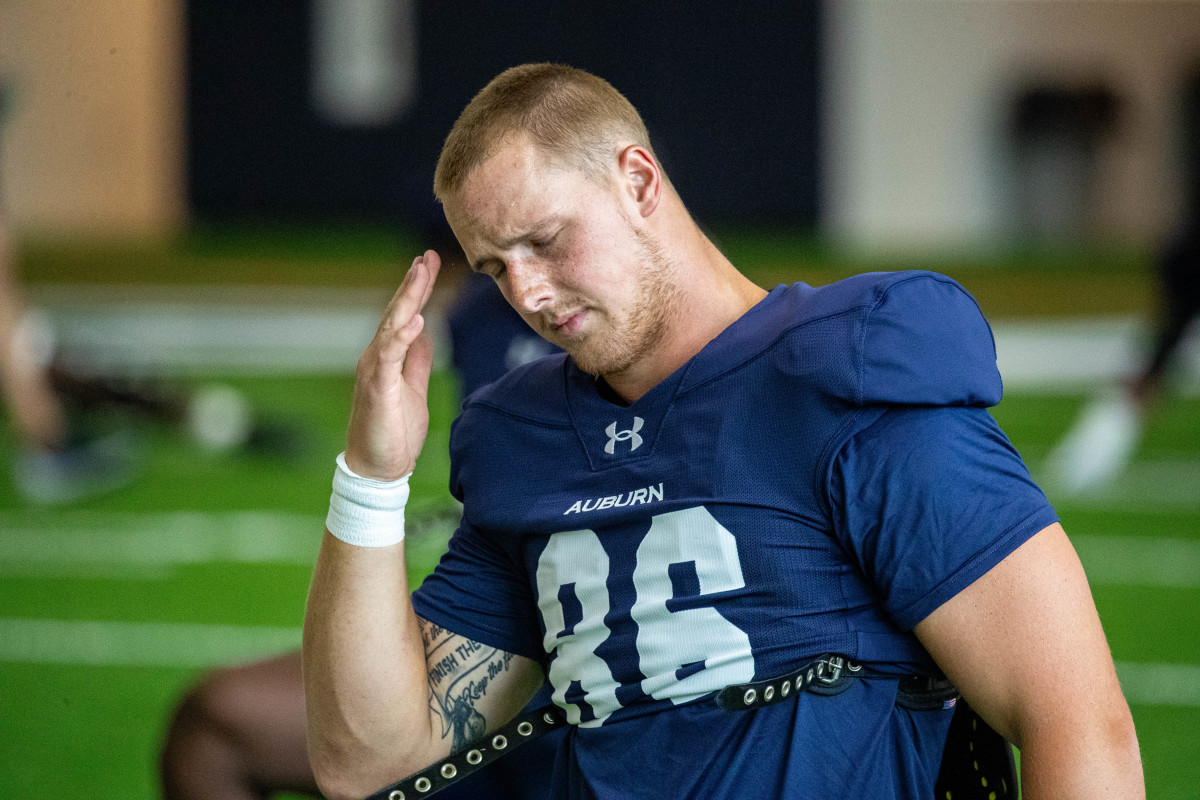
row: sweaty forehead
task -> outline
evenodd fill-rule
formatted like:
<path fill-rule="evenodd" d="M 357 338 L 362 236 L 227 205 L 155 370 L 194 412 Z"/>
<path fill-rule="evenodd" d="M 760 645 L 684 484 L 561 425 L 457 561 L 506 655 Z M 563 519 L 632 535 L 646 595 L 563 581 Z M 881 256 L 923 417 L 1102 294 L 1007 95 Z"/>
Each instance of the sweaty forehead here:
<path fill-rule="evenodd" d="M 501 199 L 508 203 L 524 192 L 532 190 L 543 180 L 548 167 L 543 156 L 531 145 L 515 142 L 500 147 L 468 173 L 454 197 L 461 206 L 474 209 L 484 203 Z"/>
<path fill-rule="evenodd" d="M 588 188 L 580 185 L 586 179 L 578 172 L 557 166 L 533 145 L 523 141 L 507 142 L 469 173 L 460 188 L 445 200 L 445 213 L 454 229 L 467 228 L 492 238 L 507 238 L 521 234 L 564 210 Z"/>

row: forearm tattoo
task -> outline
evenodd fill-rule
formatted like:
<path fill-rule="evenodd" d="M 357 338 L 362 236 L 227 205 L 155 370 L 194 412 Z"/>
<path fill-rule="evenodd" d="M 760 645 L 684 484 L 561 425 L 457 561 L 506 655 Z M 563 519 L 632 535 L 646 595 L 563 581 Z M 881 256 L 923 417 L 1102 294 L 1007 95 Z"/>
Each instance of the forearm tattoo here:
<path fill-rule="evenodd" d="M 500 675 L 510 669 L 513 656 L 509 653 L 483 645 L 452 633 L 433 623 L 422 620 L 420 625 L 429 669 L 430 707 L 442 721 L 441 738 L 452 737 L 452 750 L 458 750 L 481 738 L 487 730 L 487 721 L 480 709 L 480 702 L 486 694 L 491 683 Z"/>

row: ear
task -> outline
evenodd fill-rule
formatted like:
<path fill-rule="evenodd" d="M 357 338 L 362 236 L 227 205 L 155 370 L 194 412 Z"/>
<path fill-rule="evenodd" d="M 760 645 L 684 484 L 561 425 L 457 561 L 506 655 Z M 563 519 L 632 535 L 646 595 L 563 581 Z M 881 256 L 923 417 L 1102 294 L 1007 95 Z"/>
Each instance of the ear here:
<path fill-rule="evenodd" d="M 663 176 L 660 167 L 654 157 L 645 147 L 638 145 L 629 145 L 618 154 L 618 169 L 623 181 L 623 188 L 629 200 L 635 204 L 642 217 L 649 217 L 657 207 L 663 190 Z"/>

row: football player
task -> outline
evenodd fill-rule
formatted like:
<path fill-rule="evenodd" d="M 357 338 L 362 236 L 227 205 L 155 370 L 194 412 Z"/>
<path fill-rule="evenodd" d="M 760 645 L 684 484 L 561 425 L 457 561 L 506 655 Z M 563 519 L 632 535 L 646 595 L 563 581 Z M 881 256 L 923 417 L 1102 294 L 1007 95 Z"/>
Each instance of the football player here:
<path fill-rule="evenodd" d="M 1200 70 L 1186 80 L 1181 105 L 1183 158 L 1182 181 L 1185 188 L 1183 212 L 1178 230 L 1156 256 L 1157 284 L 1157 310 L 1148 351 L 1131 379 L 1091 400 L 1047 459 L 1049 478 L 1062 493 L 1081 493 L 1107 488 L 1121 473 L 1137 450 L 1145 427 L 1162 400 L 1172 364 L 1184 347 L 1189 329 L 1200 314 Z"/>
<path fill-rule="evenodd" d="M 967 705 L 1020 750 L 1027 798 L 1143 797 L 1137 738 L 1082 568 L 1053 510 L 986 409 L 1001 399 L 992 336 L 973 299 L 953 280 L 928 272 L 862 275 L 820 288 L 799 284 L 763 290 L 741 275 L 698 228 L 662 170 L 637 111 L 607 81 L 569 67 L 529 64 L 501 73 L 470 102 L 445 140 L 434 189 L 472 268 L 491 277 L 529 326 L 564 351 L 519 368 L 469 398 L 451 433 L 451 489 L 464 505 L 462 522 L 436 572 L 411 596 L 405 578 L 403 507 L 427 430 L 426 388 L 433 357 L 422 314 L 441 265 L 433 250 L 415 259 L 358 365 L 350 423 L 309 599 L 303 649 L 310 756 L 318 783 L 330 798 L 421 796 L 545 722 L 570 723 L 553 768 L 556 797 L 918 798 L 932 796 L 958 707 Z M 555 708 L 507 727 L 547 677 Z M 997 780 L 983 792 L 1015 792 Z"/>

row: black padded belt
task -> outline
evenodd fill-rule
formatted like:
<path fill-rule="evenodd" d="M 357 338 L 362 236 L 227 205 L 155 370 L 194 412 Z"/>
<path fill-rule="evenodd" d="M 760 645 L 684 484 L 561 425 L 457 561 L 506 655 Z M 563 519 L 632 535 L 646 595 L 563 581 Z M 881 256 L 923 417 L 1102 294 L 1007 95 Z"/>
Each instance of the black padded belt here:
<path fill-rule="evenodd" d="M 725 711 L 748 710 L 778 703 L 805 691 L 827 694 L 841 692 L 848 677 L 857 677 L 863 674 L 863 666 L 841 655 L 827 654 L 795 671 L 773 679 L 728 686 L 717 693 L 715 703 Z"/>
<path fill-rule="evenodd" d="M 896 704 L 916 712 L 955 707 L 934 792 L 937 799 L 970 800 L 1004 800 L 1019 797 L 1012 746 L 981 719 L 959 695 L 955 686 L 943 678 L 912 676 L 901 679 Z M 479 770 L 520 745 L 567 724 L 563 710 L 550 705 L 517 717 L 484 740 L 369 796 L 366 800 L 410 800 L 427 797 Z M 725 711 L 743 711 L 777 704 L 805 692 L 821 695 L 837 694 L 848 688 L 850 678 L 883 678 L 888 676 L 869 675 L 864 666 L 841 655 L 827 654 L 791 673 L 773 679 L 729 686 L 717 693 L 713 701 Z"/>
<path fill-rule="evenodd" d="M 462 751 L 453 753 L 445 759 L 369 796 L 366 800 L 409 800 L 426 797 L 464 778 L 525 743 L 566 724 L 565 714 L 557 706 L 549 705 L 534 711 L 522 714 L 484 739 Z"/>

